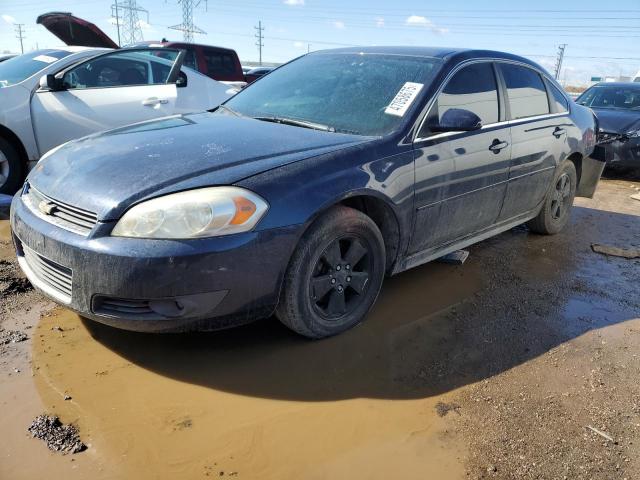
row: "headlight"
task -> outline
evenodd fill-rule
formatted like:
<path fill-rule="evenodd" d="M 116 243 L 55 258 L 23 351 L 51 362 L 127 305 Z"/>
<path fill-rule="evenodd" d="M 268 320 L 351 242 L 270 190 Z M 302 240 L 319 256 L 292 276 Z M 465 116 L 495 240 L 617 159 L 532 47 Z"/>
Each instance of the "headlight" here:
<path fill-rule="evenodd" d="M 249 231 L 256 225 L 268 209 L 268 204 L 256 194 L 238 187 L 225 186 L 199 189 L 172 194 L 149 200 L 134 206 L 119 220 L 112 232 L 112 236 L 165 239 L 182 239 L 218 236 Z"/>

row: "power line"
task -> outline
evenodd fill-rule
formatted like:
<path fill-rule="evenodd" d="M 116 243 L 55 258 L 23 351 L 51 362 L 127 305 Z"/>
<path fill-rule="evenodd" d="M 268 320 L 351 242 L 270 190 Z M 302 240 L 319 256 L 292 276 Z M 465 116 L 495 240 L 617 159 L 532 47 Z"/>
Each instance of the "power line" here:
<path fill-rule="evenodd" d="M 261 21 L 259 21 L 258 26 L 254 27 L 254 28 L 258 32 L 254 35 L 257 40 L 256 45 L 258 47 L 259 55 L 259 63 L 261 67 L 262 65 L 262 48 L 264 47 L 263 38 L 263 34 L 264 28 Z"/>
<path fill-rule="evenodd" d="M 193 20 L 193 10 L 199 6 L 202 2 L 202 0 L 178 0 L 178 3 L 182 5 L 183 20 L 181 24 L 169 27 L 168 28 L 184 32 L 183 33 L 183 38 L 185 42 L 193 42 L 194 34 L 206 34 L 205 31 L 194 25 Z M 205 0 L 205 10 L 207 6 L 207 0 Z"/>
<path fill-rule="evenodd" d="M 21 48 L 21 53 L 24 54 L 24 50 L 23 41 L 26 37 L 24 34 L 24 24 L 14 24 L 16 34 L 16 38 L 18 38 L 20 42 Z"/>
<path fill-rule="evenodd" d="M 145 9 L 138 6 L 136 0 L 122 0 L 120 3 L 116 0 L 112 6 L 112 15 L 115 19 L 118 32 L 118 43 L 128 45 L 143 41 L 143 36 L 141 24 L 139 17 L 139 13 L 145 14 L 147 19 L 145 23 L 149 24 L 149 12 Z"/>

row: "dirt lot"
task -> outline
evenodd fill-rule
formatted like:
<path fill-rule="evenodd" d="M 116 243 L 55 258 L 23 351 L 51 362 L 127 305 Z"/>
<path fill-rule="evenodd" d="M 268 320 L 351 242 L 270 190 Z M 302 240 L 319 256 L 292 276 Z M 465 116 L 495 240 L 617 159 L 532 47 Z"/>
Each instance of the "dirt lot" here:
<path fill-rule="evenodd" d="M 254 479 L 396 478 L 409 479 L 517 478 L 546 479 L 640 479 L 640 260 L 611 257 L 591 252 L 591 243 L 640 248 L 640 202 L 628 198 L 640 188 L 640 181 L 605 180 L 593 200 L 579 200 L 568 229 L 556 237 L 535 236 L 522 227 L 472 247 L 469 260 L 461 267 L 432 263 L 386 281 L 379 303 L 365 324 L 339 337 L 313 343 L 295 336 L 272 319 L 230 331 L 204 334 L 157 336 L 121 332 L 86 321 L 46 301 L 21 281 L 13 263 L 7 221 L 0 221 L 0 325 L 8 342 L 0 346 L 0 479 L 134 478 L 138 479 L 230 477 Z M 33 418 L 42 413 L 56 414 L 77 426 L 88 450 L 74 455 L 53 453 L 26 431 Z M 23 332 L 29 339 L 11 343 L 10 331 Z"/>

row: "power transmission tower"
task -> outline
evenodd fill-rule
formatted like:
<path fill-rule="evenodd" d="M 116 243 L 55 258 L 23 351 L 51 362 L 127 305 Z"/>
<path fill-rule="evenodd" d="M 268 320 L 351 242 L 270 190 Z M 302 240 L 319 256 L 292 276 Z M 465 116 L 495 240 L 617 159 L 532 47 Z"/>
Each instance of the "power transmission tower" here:
<path fill-rule="evenodd" d="M 258 32 L 254 35 L 257 40 L 256 45 L 258 47 L 259 55 L 259 63 L 261 67 L 262 65 L 262 49 L 264 46 L 263 39 L 263 35 L 264 27 L 262 27 L 262 24 L 260 20 L 258 26 L 257 26 L 253 28 Z"/>
<path fill-rule="evenodd" d="M 555 71 L 555 79 L 559 81 L 560 75 L 565 49 L 567 45 L 568 44 L 561 44 L 558 48 L 557 58 L 556 62 Z"/>
<path fill-rule="evenodd" d="M 206 34 L 206 32 L 193 24 L 193 10 L 199 6 L 202 2 L 202 0 L 178 0 L 178 3 L 182 5 L 183 20 L 181 24 L 169 27 L 169 28 L 183 32 L 183 37 L 185 42 L 193 42 L 194 34 Z M 207 0 L 204 0 L 205 10 L 207 6 Z"/>
<path fill-rule="evenodd" d="M 23 40 L 26 38 L 24 34 L 24 24 L 14 24 L 15 28 L 16 36 L 20 41 L 21 49 L 21 53 L 25 53 L 24 52 Z"/>
<path fill-rule="evenodd" d="M 149 14 L 147 10 L 138 6 L 136 0 L 124 0 L 116 1 L 112 6 L 112 15 L 116 20 L 118 32 L 118 42 L 127 45 L 136 43 L 143 40 L 143 35 L 139 15 L 141 13 L 146 15 L 146 22 L 149 23 Z"/>

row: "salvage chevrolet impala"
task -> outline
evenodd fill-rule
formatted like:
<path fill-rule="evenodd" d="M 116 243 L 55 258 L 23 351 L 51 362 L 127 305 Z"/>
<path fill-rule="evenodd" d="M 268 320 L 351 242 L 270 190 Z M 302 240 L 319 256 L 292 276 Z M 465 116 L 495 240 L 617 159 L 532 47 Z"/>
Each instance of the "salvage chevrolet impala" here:
<path fill-rule="evenodd" d="M 145 122 L 72 141 L 48 153 L 31 172 L 21 192 L 13 199 L 11 225 L 19 262 L 30 281 L 46 295 L 86 317 L 115 327 L 143 331 L 172 331 L 223 328 L 274 314 L 287 326 L 306 337 L 319 338 L 340 333 L 363 320 L 374 303 L 386 275 L 393 275 L 526 222 L 533 233 L 554 234 L 566 225 L 575 195 L 592 196 L 604 164 L 589 157 L 595 146 L 596 119 L 590 109 L 572 103 L 559 86 L 541 67 L 524 58 L 498 52 L 404 47 L 373 47 L 316 52 L 290 62 L 239 93 L 214 111 Z"/>

